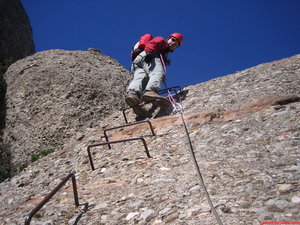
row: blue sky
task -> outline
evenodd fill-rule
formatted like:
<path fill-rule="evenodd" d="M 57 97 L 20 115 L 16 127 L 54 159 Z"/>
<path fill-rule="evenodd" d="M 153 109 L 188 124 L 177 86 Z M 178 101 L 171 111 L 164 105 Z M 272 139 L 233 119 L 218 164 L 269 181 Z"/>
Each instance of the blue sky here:
<path fill-rule="evenodd" d="M 181 32 L 184 36 L 184 41 L 181 47 L 170 54 L 171 66 L 167 68 L 167 83 L 169 87 L 178 85 L 182 87 L 199 83 L 218 77 L 223 76 L 264 63 L 292 56 L 300 53 L 300 0 L 173 0 L 169 1 L 155 0 L 149 1 L 133 0 L 27 0 L 21 0 L 30 20 L 37 52 L 52 49 L 79 50 L 86 50 L 91 47 L 100 49 L 102 53 L 116 59 L 126 68 L 130 69 L 130 50 L 142 34 L 149 33 L 155 36 L 161 36 L 165 38 L 173 32 Z"/>

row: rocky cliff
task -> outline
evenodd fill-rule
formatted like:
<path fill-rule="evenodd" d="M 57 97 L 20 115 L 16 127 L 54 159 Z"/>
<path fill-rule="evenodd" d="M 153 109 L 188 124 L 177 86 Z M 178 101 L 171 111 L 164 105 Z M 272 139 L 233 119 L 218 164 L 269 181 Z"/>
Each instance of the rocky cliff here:
<path fill-rule="evenodd" d="M 2 138 L 3 132 L 2 130 L 5 126 L 6 104 L 5 100 L 6 88 L 6 84 L 3 75 L 7 69 L 11 64 L 17 60 L 29 55 L 33 54 L 35 50 L 30 23 L 27 15 L 20 1 L 21 0 L 0 0 L 0 181 L 2 181 L 5 177 L 9 176 L 10 171 L 9 168 L 10 154 L 6 150 L 2 143 Z"/>
<path fill-rule="evenodd" d="M 63 145 L 50 154 L 37 160 L 16 176 L 0 184 L 0 220 L 2 224 L 23 224 L 26 215 L 66 176 L 71 172 L 75 172 L 78 188 L 80 207 L 74 207 L 72 184 L 68 183 L 33 219 L 32 224 L 194 224 L 210 225 L 218 224 L 208 204 L 189 153 L 189 147 L 182 123 L 180 115 L 171 115 L 150 120 L 156 135 L 152 137 L 147 123 L 114 130 L 108 132 L 108 140 L 118 140 L 131 137 L 144 136 L 151 158 L 147 157 L 142 143 L 138 141 L 113 144 L 111 150 L 106 146 L 101 146 L 90 149 L 96 170 L 91 169 L 86 146 L 104 141 L 104 130 L 124 123 L 122 112 L 113 109 L 110 115 L 99 116 L 97 124 L 93 119 L 98 115 L 89 116 L 86 121 L 92 125 L 79 130 L 61 142 Z M 193 86 L 184 88 L 186 96 L 182 103 L 185 110 L 183 116 L 187 124 L 193 147 L 207 188 L 217 212 L 224 224 L 260 224 L 264 221 L 300 221 L 300 151 L 299 147 L 300 139 L 300 54 L 290 58 L 264 64 L 226 76 Z M 57 95 L 49 89 L 54 88 L 49 82 L 47 92 L 40 90 L 40 97 L 45 95 L 47 99 L 31 101 L 30 93 L 20 82 L 21 87 L 10 93 L 13 97 L 9 105 L 11 113 L 16 107 L 25 122 L 25 111 L 34 117 L 42 108 L 51 109 L 55 112 L 49 101 L 64 102 L 68 105 L 76 95 L 70 95 L 68 91 Z M 32 67 L 35 63 L 28 61 L 25 65 L 19 61 L 17 77 L 21 79 L 24 74 L 40 69 L 39 65 Z M 37 139 L 25 130 L 26 126 L 32 127 L 31 132 L 38 136 L 32 125 L 23 123 L 20 127 L 27 139 L 23 138 L 19 145 L 28 144 L 31 140 L 33 147 Z M 55 66 L 61 65 L 55 59 L 60 54 L 72 61 L 74 56 L 69 56 L 69 52 L 57 52 L 53 50 Z M 53 126 L 57 123 L 62 124 L 64 120 L 50 120 L 55 113 L 49 110 L 48 126 Z M 54 74 L 63 86 L 72 81 Z M 36 103 L 27 108 L 20 102 L 21 97 L 29 104 Z M 14 115 L 10 120 L 14 127 L 18 126 Z M 38 85 L 35 81 L 36 75 L 31 87 L 36 91 Z M 43 116 L 47 116 L 46 110 L 36 121 L 43 120 Z M 132 121 L 133 113 L 128 111 L 128 119 Z M 90 109 L 95 108 L 99 104 L 91 104 Z M 68 127 L 67 132 L 78 124 Z M 41 70 L 38 74 L 48 74 Z M 62 107 L 61 112 L 68 112 Z M 61 118 L 68 114 L 61 113 Z M 79 53 L 80 57 L 88 57 Z M 84 73 L 90 74 L 83 68 Z M 15 84 L 11 81 L 8 86 Z"/>
<path fill-rule="evenodd" d="M 18 61 L 11 66 L 5 74 L 7 86 L 6 101 L 7 106 L 6 121 L 6 128 L 4 134 L 4 143 L 11 153 L 11 158 L 12 174 L 25 167 L 30 163 L 33 155 L 37 155 L 42 152 L 49 152 L 59 148 L 73 136 L 83 128 L 99 126 L 101 120 L 117 110 L 122 108 L 124 100 L 123 97 L 126 89 L 126 85 L 131 77 L 130 73 L 115 60 L 96 51 L 73 51 L 51 50 L 37 53 L 24 59 Z"/>
<path fill-rule="evenodd" d="M 30 24 L 29 19 L 20 1 L 21 0 L 1 0 L 0 3 L 0 62 L 7 60 L 15 61 L 22 58 L 34 53 L 35 49 L 32 34 L 32 30 Z"/>

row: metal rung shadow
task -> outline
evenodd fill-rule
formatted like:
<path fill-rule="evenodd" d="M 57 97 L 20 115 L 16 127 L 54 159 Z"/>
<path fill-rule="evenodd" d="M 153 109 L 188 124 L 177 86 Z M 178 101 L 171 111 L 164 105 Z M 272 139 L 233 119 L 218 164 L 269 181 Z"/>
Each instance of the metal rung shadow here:
<path fill-rule="evenodd" d="M 104 135 L 106 142 L 109 142 L 107 134 L 107 130 L 108 131 L 121 128 L 125 127 L 132 126 L 143 123 L 148 123 L 153 137 L 154 136 L 155 136 L 154 130 L 152 125 L 150 121 L 146 120 L 142 121 L 140 121 L 132 123 L 126 124 L 121 126 L 110 128 L 104 130 Z M 111 148 L 110 144 L 109 143 L 108 146 L 110 150 Z"/>
<path fill-rule="evenodd" d="M 72 179 L 73 189 L 75 204 L 76 208 L 77 207 L 80 205 L 79 202 L 77 188 L 75 174 L 73 173 L 71 173 L 65 177 L 47 196 L 45 196 L 43 200 L 26 216 L 25 221 L 25 225 L 29 225 L 33 217 L 45 204 L 49 202 L 49 201 L 61 188 L 69 179 Z"/>
<path fill-rule="evenodd" d="M 159 92 L 158 90 L 158 94 L 161 95 L 168 92 L 168 91 L 170 92 L 174 91 L 174 94 L 172 95 L 177 96 L 179 91 L 180 93 L 182 90 L 180 86 L 175 86 L 173 87 L 172 87 L 160 90 Z M 126 111 L 134 107 L 128 107 L 122 110 L 122 111 L 124 119 L 126 124 L 128 124 L 128 121 L 126 115 Z M 156 101 L 156 100 L 153 101 L 145 103 L 144 102 L 138 105 L 142 106 L 145 105 L 150 104 Z"/>
<path fill-rule="evenodd" d="M 140 140 L 142 141 L 148 158 L 151 158 L 145 139 L 142 137 L 135 137 L 133 138 L 125 139 L 121 140 L 113 141 L 106 142 L 93 144 L 88 146 L 87 149 L 88 154 L 90 163 L 91 165 L 92 170 L 96 170 L 95 169 L 93 162 L 92 155 L 90 150 L 92 147 L 96 147 L 98 146 L 111 144 L 125 142 L 131 141 Z"/>

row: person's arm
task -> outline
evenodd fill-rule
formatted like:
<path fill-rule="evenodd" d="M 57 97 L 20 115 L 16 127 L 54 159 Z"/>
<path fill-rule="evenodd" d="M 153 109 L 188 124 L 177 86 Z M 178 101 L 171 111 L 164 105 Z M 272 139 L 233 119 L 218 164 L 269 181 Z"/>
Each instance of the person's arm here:
<path fill-rule="evenodd" d="M 146 49 L 144 49 L 146 53 L 149 52 L 155 53 L 154 54 L 166 49 L 168 46 L 167 41 L 163 39 L 165 38 L 160 37 L 156 37 L 154 38 L 147 43 L 146 42 L 145 48 Z"/>
<path fill-rule="evenodd" d="M 142 50 L 146 49 L 145 48 L 145 45 L 152 39 L 154 38 L 149 34 L 146 34 L 144 35 L 140 38 L 139 43 L 137 47 L 138 48 Z"/>
<path fill-rule="evenodd" d="M 161 51 L 165 50 L 168 46 L 167 41 L 166 41 L 161 37 L 155 37 L 145 45 L 145 53 L 146 51 L 145 61 L 146 63 L 150 63 L 155 56 L 155 55 Z"/>
<path fill-rule="evenodd" d="M 146 43 L 148 43 L 152 38 L 153 37 L 149 34 L 147 34 L 143 35 L 140 39 L 139 42 L 136 43 L 131 53 L 131 60 L 134 61 L 134 60 L 145 48 Z"/>

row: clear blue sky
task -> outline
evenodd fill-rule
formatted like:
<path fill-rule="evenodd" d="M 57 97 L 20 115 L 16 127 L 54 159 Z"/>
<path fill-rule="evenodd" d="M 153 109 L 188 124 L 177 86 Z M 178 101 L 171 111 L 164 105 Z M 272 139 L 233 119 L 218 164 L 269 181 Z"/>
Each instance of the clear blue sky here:
<path fill-rule="evenodd" d="M 300 0 L 172 0 L 168 1 L 162 0 L 144 1 L 140 0 L 34 0 L 21 0 L 30 18 L 36 48 L 36 52 L 52 49 L 79 50 L 86 50 L 90 47 L 99 48 L 102 53 L 112 57 L 120 62 L 128 70 L 130 66 L 130 59 L 129 55 L 132 47 L 142 34 L 150 33 L 154 36 L 161 36 L 166 38 L 170 33 L 179 32 L 184 35 L 184 41 L 181 47 L 170 54 L 171 66 L 167 68 L 167 83 L 169 87 L 178 85 L 182 87 L 199 83 L 221 76 L 226 75 L 264 63 L 292 56 L 300 53 Z"/>

